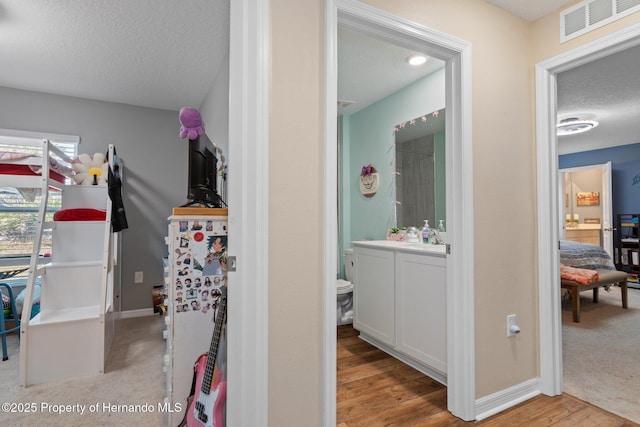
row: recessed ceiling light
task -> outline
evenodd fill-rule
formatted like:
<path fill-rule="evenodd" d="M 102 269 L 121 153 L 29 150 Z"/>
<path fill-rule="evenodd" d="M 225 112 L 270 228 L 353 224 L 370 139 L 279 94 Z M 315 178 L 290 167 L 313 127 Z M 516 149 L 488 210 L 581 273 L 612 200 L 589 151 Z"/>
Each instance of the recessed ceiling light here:
<path fill-rule="evenodd" d="M 571 118 L 567 118 L 560 121 L 557 125 L 557 135 L 560 136 L 571 135 L 586 132 L 598 126 L 599 122 L 592 120 L 583 120 L 576 117 Z"/>
<path fill-rule="evenodd" d="M 416 66 L 424 64 L 426 62 L 427 58 L 425 55 L 421 54 L 412 54 L 406 58 L 406 61 L 411 65 Z"/>

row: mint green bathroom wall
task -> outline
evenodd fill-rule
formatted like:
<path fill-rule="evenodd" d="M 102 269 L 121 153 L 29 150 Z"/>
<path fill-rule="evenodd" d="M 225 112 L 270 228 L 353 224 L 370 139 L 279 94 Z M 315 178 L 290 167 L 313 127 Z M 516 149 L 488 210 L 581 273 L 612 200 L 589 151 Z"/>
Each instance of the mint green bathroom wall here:
<path fill-rule="evenodd" d="M 351 222 L 343 220 L 345 218 L 350 218 L 351 196 L 350 184 L 348 178 L 350 157 L 349 148 L 349 116 L 342 116 L 338 118 L 338 185 L 338 235 L 339 249 L 337 254 L 338 278 L 345 278 L 344 263 L 344 251 L 345 247 L 351 247 L 350 243 L 350 236 Z"/>
<path fill-rule="evenodd" d="M 435 172 L 435 194 L 436 204 L 435 211 L 436 223 L 432 226 L 437 228 L 439 220 L 446 220 L 446 161 L 445 154 L 446 150 L 445 145 L 445 132 L 434 133 Z M 444 222 L 446 229 L 446 221 Z"/>
<path fill-rule="evenodd" d="M 395 185 L 394 178 L 395 164 L 394 127 L 398 124 L 441 109 L 445 107 L 445 70 L 441 69 L 402 89 L 382 100 L 342 120 L 348 122 L 348 131 L 342 133 L 342 148 L 348 151 L 348 163 L 339 165 L 345 168 L 341 173 L 343 184 L 349 190 L 344 192 L 342 202 L 349 205 L 349 210 L 342 211 L 344 215 L 339 221 L 344 232 L 341 237 L 340 254 L 354 240 L 376 240 L 385 239 L 387 229 L 396 225 L 395 212 Z M 375 196 L 369 198 L 362 195 L 359 189 L 359 179 L 362 167 L 370 163 L 379 173 L 380 184 Z"/>

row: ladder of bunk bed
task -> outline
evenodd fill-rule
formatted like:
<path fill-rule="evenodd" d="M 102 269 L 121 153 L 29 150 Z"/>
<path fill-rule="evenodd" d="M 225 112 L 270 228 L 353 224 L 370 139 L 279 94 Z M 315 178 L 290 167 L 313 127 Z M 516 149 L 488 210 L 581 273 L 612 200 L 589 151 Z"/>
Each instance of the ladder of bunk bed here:
<path fill-rule="evenodd" d="M 29 326 L 33 304 L 33 296 L 36 280 L 42 276 L 44 272 L 44 266 L 39 266 L 39 259 L 44 231 L 53 229 L 54 223 L 45 221 L 48 208 L 50 189 L 53 188 L 59 191 L 63 190 L 64 184 L 50 178 L 50 164 L 49 159 L 52 152 L 69 163 L 73 162 L 67 155 L 55 146 L 45 139 L 42 142 L 42 166 L 40 172 L 40 191 L 41 201 L 38 210 L 36 232 L 30 262 L 21 319 L 21 327 L 20 331 L 21 337 L 20 368 L 20 384 L 25 387 L 27 378 L 26 359 L 26 352 L 28 349 L 26 337 L 29 335 Z"/>
<path fill-rule="evenodd" d="M 119 237 L 112 232 L 111 222 L 112 206 L 112 202 L 108 194 L 107 199 L 103 251 L 103 258 L 101 280 L 101 293 L 100 316 L 105 332 L 105 345 L 102 364 L 104 366 L 114 333 L 115 325 L 115 310 L 113 306 L 114 295 L 113 291 L 115 268 L 117 262 L 116 241 Z M 108 150 L 108 156 L 109 168 L 113 171 L 114 163 L 114 145 L 109 143 Z"/>
<path fill-rule="evenodd" d="M 39 207 L 36 233 L 25 294 L 21 323 L 20 386 L 26 386 L 35 382 L 31 378 L 29 362 L 33 358 L 28 355 L 30 341 L 29 337 L 34 288 L 38 277 L 42 282 L 42 278 L 46 271 L 47 265 L 39 266 L 38 264 L 44 231 L 55 227 L 55 222 L 45 222 L 49 197 L 49 192 L 51 188 L 63 191 L 64 186 L 56 181 L 49 178 L 49 149 L 68 163 L 72 160 L 56 147 L 45 140 L 43 144 L 43 165 L 41 177 L 41 203 Z M 115 317 L 113 285 L 114 281 L 114 269 L 117 262 L 117 255 L 114 250 L 117 237 L 111 231 L 111 218 L 112 204 L 108 194 L 108 188 L 104 186 L 106 202 L 106 217 L 104 223 L 104 237 L 101 255 L 101 266 L 99 290 L 100 294 L 99 311 L 99 329 L 95 332 L 100 335 L 100 342 L 103 348 L 98 355 L 96 364 L 100 367 L 98 372 L 104 372 L 104 366 L 114 333 Z M 113 145 L 109 145 L 108 155 L 110 167 L 113 167 Z M 41 305 L 41 312 L 46 308 Z M 84 268 L 81 264 L 76 268 Z M 53 258 L 55 265 L 55 252 Z"/>
<path fill-rule="evenodd" d="M 50 150 L 71 163 L 71 159 L 47 140 L 42 140 L 42 167 L 40 177 L 40 187 L 41 202 L 38 210 L 36 232 L 30 261 L 21 321 L 21 333 L 26 335 L 31 314 L 33 302 L 33 295 L 36 279 L 42 276 L 44 270 L 43 267 L 39 267 L 39 257 L 42 246 L 42 239 L 45 230 L 52 230 L 54 223 L 45 221 L 48 208 L 50 187 L 62 191 L 64 185 L 54 180 L 50 179 L 50 164 L 49 160 Z"/>

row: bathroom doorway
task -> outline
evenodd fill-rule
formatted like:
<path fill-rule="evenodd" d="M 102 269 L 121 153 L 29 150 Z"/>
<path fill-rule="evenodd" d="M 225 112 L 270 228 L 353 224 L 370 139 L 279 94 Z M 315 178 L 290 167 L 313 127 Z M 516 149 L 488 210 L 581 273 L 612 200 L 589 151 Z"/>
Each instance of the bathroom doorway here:
<path fill-rule="evenodd" d="M 324 295 L 325 309 L 325 330 L 324 389 L 325 425 L 335 425 L 336 401 L 336 292 L 335 281 L 338 268 L 338 186 L 337 133 L 338 99 L 337 56 L 338 28 L 346 28 L 424 53 L 445 62 L 445 105 L 447 113 L 446 134 L 446 213 L 447 237 L 454 250 L 447 257 L 447 349 L 448 359 L 447 400 L 448 410 L 462 419 L 471 420 L 475 418 L 474 354 L 473 231 L 472 159 L 462 153 L 472 153 L 470 135 L 470 47 L 468 43 L 357 2 L 345 0 L 328 0 L 326 19 L 326 59 L 325 148 L 326 169 L 325 178 L 325 279 Z"/>

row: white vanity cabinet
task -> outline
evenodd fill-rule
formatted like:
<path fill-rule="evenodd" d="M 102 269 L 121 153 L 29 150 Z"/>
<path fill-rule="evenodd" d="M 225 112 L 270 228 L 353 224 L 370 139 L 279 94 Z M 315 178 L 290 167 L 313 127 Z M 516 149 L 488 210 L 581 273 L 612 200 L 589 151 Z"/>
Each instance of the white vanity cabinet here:
<path fill-rule="evenodd" d="M 444 246 L 414 244 L 384 241 L 353 242 L 355 260 L 354 294 L 354 328 L 360 331 L 361 338 L 446 385 L 447 364 L 446 285 L 446 258 Z"/>
<path fill-rule="evenodd" d="M 395 324 L 395 292 L 394 288 L 395 276 L 395 259 L 393 251 L 357 247 L 354 251 L 356 267 L 354 281 L 354 318 L 353 322 L 355 329 L 367 334 L 385 344 L 394 346 Z"/>
<path fill-rule="evenodd" d="M 444 257 L 419 255 L 410 253 L 396 252 L 396 342 L 395 346 L 397 350 L 441 372 L 446 373 L 447 360 L 446 319 L 446 261 Z"/>

